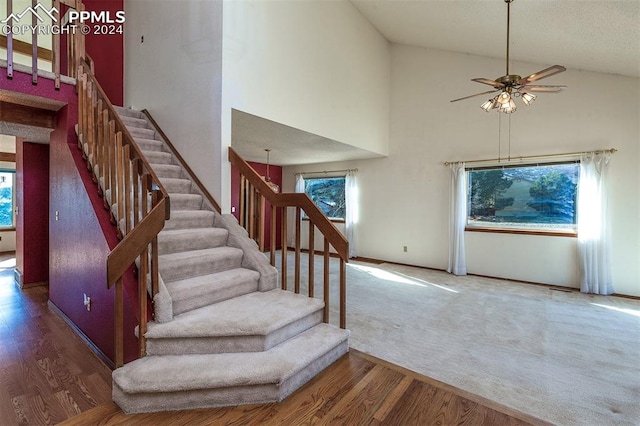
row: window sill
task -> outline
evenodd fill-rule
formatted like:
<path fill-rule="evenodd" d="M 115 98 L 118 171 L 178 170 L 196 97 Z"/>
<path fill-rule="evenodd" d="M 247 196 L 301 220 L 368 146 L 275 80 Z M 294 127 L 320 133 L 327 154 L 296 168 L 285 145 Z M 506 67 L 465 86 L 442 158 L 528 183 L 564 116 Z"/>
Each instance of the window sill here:
<path fill-rule="evenodd" d="M 14 231 L 17 229 L 14 227 L 0 227 L 0 232 L 7 232 Z"/>
<path fill-rule="evenodd" d="M 504 228 L 482 227 L 471 227 L 466 227 L 464 231 L 473 232 L 499 233 L 510 234 L 531 235 L 544 236 L 553 236 L 564 237 L 577 238 L 577 231 L 555 230 L 527 229 L 519 228 Z"/>
<path fill-rule="evenodd" d="M 329 220 L 333 223 L 345 223 L 345 219 L 335 218 L 329 218 Z M 309 218 L 307 217 L 303 217 L 302 220 L 305 221 L 309 221 Z"/>

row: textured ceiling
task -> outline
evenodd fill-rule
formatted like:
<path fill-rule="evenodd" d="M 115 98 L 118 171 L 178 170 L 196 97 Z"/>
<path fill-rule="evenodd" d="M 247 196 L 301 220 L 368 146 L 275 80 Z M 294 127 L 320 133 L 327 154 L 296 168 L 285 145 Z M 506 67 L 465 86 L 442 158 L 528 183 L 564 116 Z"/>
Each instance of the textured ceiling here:
<path fill-rule="evenodd" d="M 640 77 L 640 0 L 514 0 L 511 4 L 510 59 L 547 65 L 560 64 L 569 68 Z M 504 0 L 350 0 L 364 17 L 372 23 L 384 37 L 394 43 L 481 55 L 496 58 L 505 58 L 507 6 Z"/>
<path fill-rule="evenodd" d="M 541 64 L 541 68 L 547 65 L 560 64 L 569 68 L 640 77 L 640 0 L 514 0 L 511 5 L 510 59 Z M 459 52 L 504 59 L 506 54 L 506 2 L 502 0 L 350 0 L 365 18 L 372 23 L 385 38 L 394 43 Z M 238 111 L 233 111 L 232 146 L 247 160 L 266 163 L 265 147 L 272 148 L 271 163 L 281 165 L 307 164 L 375 157 L 379 155 Z M 481 76 L 475 75 L 471 69 L 468 77 L 496 78 L 501 74 Z"/>
<path fill-rule="evenodd" d="M 270 163 L 283 166 L 290 165 L 309 164 L 379 157 L 379 155 L 361 149 L 278 123 L 236 110 L 232 110 L 232 133 L 233 137 L 232 146 L 245 160 L 266 163 L 266 155 L 265 148 L 271 149 L 270 158 Z"/>

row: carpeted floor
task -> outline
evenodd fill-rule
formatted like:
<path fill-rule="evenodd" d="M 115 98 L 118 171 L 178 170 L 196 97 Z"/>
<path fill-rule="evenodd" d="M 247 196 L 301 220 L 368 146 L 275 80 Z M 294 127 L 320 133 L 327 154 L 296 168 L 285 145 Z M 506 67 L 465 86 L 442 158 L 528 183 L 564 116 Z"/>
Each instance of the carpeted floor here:
<path fill-rule="evenodd" d="M 616 297 L 595 296 L 556 290 L 547 287 L 473 276 L 457 277 L 443 272 L 390 264 L 377 265 L 352 261 L 347 266 L 347 327 L 351 330 L 350 345 L 357 349 L 559 425 L 607 425 L 640 424 L 640 301 Z M 337 324 L 337 290 L 332 288 L 331 322 Z M 293 286 L 293 256 L 289 255 L 289 288 Z M 307 259 L 306 254 L 302 258 L 302 282 L 306 283 Z M 321 272 L 316 272 L 316 295 L 320 294 Z M 317 257 L 315 271 L 322 271 L 322 258 Z M 332 260 L 332 275 L 337 275 L 337 261 Z"/>

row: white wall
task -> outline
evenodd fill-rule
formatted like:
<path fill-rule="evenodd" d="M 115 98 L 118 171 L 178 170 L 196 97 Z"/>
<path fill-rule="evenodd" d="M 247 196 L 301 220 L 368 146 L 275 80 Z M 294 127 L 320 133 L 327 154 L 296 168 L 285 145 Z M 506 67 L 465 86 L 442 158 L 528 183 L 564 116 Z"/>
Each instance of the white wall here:
<path fill-rule="evenodd" d="M 383 155 L 387 154 L 388 142 L 390 51 L 389 43 L 363 18 L 350 2 L 345 0 L 265 1 L 224 1 L 223 124 L 223 146 L 231 145 L 231 108 L 236 109 Z"/>
<path fill-rule="evenodd" d="M 223 182 L 220 120 L 222 57 L 222 1 L 188 1 L 178 2 L 171 0 L 137 0 L 125 2 L 126 21 L 125 42 L 125 105 L 140 109 L 147 108 L 184 158 L 217 201 L 221 199 L 223 185 L 229 186 L 228 180 Z M 144 35 L 144 44 L 140 41 Z"/>
<path fill-rule="evenodd" d="M 443 161 L 494 158 L 498 153 L 500 114 L 483 112 L 479 107 L 482 97 L 452 104 L 449 100 L 486 90 L 485 86 L 468 81 L 475 77 L 496 78 L 504 73 L 504 61 L 442 51 L 392 45 L 392 85 L 391 86 L 389 154 L 388 158 L 318 165 L 287 167 L 283 170 L 283 189 L 288 192 L 294 189 L 293 173 L 302 171 L 357 168 L 361 202 L 358 235 L 360 256 L 443 269 L 447 266 L 449 185 L 449 172 Z M 639 103 L 640 79 L 575 70 L 569 70 L 545 81 L 549 84 L 565 84 L 569 87 L 559 94 L 541 94 L 531 107 L 518 105 L 519 110 L 511 116 L 511 156 L 561 153 L 614 147 L 620 149 L 611 162 L 611 201 L 614 287 L 617 293 L 640 296 L 640 108 Z M 468 272 L 571 287 L 578 287 L 576 238 L 466 232 Z M 511 69 L 527 75 L 551 64 L 514 63 Z M 508 117 L 502 114 L 502 156 L 508 152 Z"/>

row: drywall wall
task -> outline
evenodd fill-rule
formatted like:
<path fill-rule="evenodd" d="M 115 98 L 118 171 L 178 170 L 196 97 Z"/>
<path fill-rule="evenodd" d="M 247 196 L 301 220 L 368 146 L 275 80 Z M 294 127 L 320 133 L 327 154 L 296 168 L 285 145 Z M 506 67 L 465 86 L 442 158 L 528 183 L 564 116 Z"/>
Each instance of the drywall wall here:
<path fill-rule="evenodd" d="M 142 0 L 133 2 L 125 2 L 126 23 L 125 38 L 125 106 L 149 110 L 175 146 L 216 200 L 220 204 L 223 185 L 228 195 L 230 183 L 230 174 L 225 151 L 224 156 L 225 167 L 223 171 L 220 135 L 220 117 L 222 57 L 222 1 L 201 1 L 177 2 L 170 0 Z"/>
<path fill-rule="evenodd" d="M 541 94 L 531 107 L 521 106 L 511 117 L 511 139 L 508 135 L 509 117 L 494 111 L 485 114 L 479 107 L 482 97 L 452 104 L 449 100 L 486 90 L 484 86 L 468 81 L 475 77 L 495 78 L 503 74 L 504 61 L 456 53 L 392 45 L 392 79 L 390 103 L 390 144 L 387 158 L 284 168 L 283 173 L 284 190 L 292 191 L 294 187 L 293 173 L 307 170 L 358 168 L 360 215 L 357 233 L 359 256 L 443 269 L 447 267 L 449 186 L 449 170 L 443 165 L 444 161 L 495 158 L 499 151 L 506 157 L 510 146 L 511 156 L 561 153 L 614 147 L 620 150 L 611 161 L 611 191 L 610 208 L 612 223 L 614 287 L 617 293 L 640 296 L 640 128 L 638 123 L 640 115 L 640 79 L 571 69 L 545 81 L 551 84 L 568 84 L 568 88 L 560 94 Z M 466 232 L 466 248 L 468 271 L 473 273 L 571 287 L 578 287 L 576 238 L 480 233 Z M 550 64 L 513 63 L 511 69 L 526 75 L 544 68 Z"/>
<path fill-rule="evenodd" d="M 231 109 L 236 109 L 379 154 L 388 153 L 389 43 L 364 19 L 350 2 L 344 0 L 334 1 L 266 1 L 224 1 L 223 119 L 223 147 L 231 144 Z"/>

